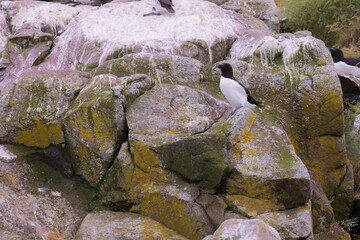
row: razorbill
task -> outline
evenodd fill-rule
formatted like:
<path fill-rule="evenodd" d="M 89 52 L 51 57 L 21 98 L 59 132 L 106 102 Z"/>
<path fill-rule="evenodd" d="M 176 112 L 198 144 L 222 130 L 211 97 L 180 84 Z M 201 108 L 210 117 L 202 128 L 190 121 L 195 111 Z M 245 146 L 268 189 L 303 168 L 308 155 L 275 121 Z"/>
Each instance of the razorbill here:
<path fill-rule="evenodd" d="M 220 84 L 220 88 L 223 94 L 229 102 L 235 109 L 231 114 L 231 115 L 235 113 L 238 109 L 244 106 L 254 108 L 255 106 L 262 107 L 261 102 L 256 101 L 250 94 L 249 90 L 242 84 L 235 79 L 233 75 L 233 71 L 232 66 L 228 63 L 222 63 L 215 66 L 215 67 L 220 69 L 221 71 Z"/>
<path fill-rule="evenodd" d="M 350 76 L 360 77 L 360 58 L 345 58 L 343 53 L 340 49 L 336 48 L 329 48 L 329 50 L 333 59 L 335 67 L 335 69 L 338 75 L 346 77 L 352 77 Z"/>
<path fill-rule="evenodd" d="M 159 16 L 161 15 L 160 10 L 161 8 L 165 8 L 169 13 L 175 13 L 175 11 L 172 7 L 174 6 L 172 2 L 172 0 L 154 0 L 155 5 L 156 6 L 152 8 L 153 12 L 146 14 L 142 15 L 145 16 L 150 16 L 155 15 Z"/>

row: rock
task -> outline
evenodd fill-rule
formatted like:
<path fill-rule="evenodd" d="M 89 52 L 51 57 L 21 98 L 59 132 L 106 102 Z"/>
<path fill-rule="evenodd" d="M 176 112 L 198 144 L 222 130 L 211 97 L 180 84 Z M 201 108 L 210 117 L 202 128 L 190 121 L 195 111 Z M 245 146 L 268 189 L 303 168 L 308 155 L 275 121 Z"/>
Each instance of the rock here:
<path fill-rule="evenodd" d="M 325 229 L 331 227 L 335 222 L 335 217 L 330 201 L 329 201 L 316 178 L 316 176 L 312 176 L 311 180 L 312 194 L 312 201 L 311 199 L 312 207 L 312 216 L 313 228 L 313 232 L 315 235 L 319 233 L 324 232 Z M 314 171 L 310 174 L 315 175 Z"/>
<path fill-rule="evenodd" d="M 189 136 L 201 133 L 208 129 L 229 110 L 229 105 L 212 97 L 207 94 L 185 86 L 165 84 L 157 84 L 154 88 L 142 95 L 127 109 L 127 121 L 129 129 L 129 141 L 140 141 L 149 146 L 156 147 L 178 141 Z M 157 116 L 153 118 L 149 118 L 146 116 Z"/>
<path fill-rule="evenodd" d="M 288 134 L 297 154 L 306 165 L 309 171 L 314 171 L 315 175 L 327 197 L 335 196 L 335 202 L 337 197 L 346 198 L 348 202 L 352 200 L 352 186 L 341 181 L 349 175 L 349 162 L 346 157 L 343 124 L 344 124 L 342 96 L 340 84 L 334 68 L 332 59 L 324 43 L 310 36 L 303 37 L 294 35 L 280 36 L 266 36 L 256 31 L 250 31 L 236 41 L 230 50 L 231 58 L 235 72 L 235 77 L 240 76 L 239 80 L 248 87 L 255 98 L 259 98 L 257 94 L 261 92 L 264 101 L 278 111 L 283 120 L 278 120 Z M 344 215 L 351 213 L 347 209 Z"/>
<path fill-rule="evenodd" d="M 9 162 L 0 161 L 0 189 L 1 203 L 0 207 L 1 225 L 0 235 L 2 239 L 28 239 L 30 235 L 35 239 L 41 239 L 48 233 L 55 230 L 61 232 L 64 237 L 73 237 L 75 232 L 81 221 L 89 209 L 87 205 L 95 195 L 94 191 L 86 184 L 82 181 L 76 178 L 68 178 L 55 170 L 50 166 L 48 157 L 44 155 L 36 150 L 24 147 L 11 145 L 1 145 L 1 148 L 9 154 L 16 156 L 15 161 Z"/>
<path fill-rule="evenodd" d="M 107 60 L 121 57 L 129 53 L 152 53 L 172 55 L 178 55 L 194 57 L 202 55 L 201 59 L 207 64 L 221 60 L 226 54 L 229 47 L 236 37 L 247 29 L 261 29 L 265 31 L 269 31 L 264 23 L 254 18 L 240 15 L 232 12 L 226 12 L 215 4 L 200 0 L 186 0 L 178 2 L 175 7 L 176 15 L 161 15 L 161 21 L 155 17 L 143 17 L 143 14 L 150 12 L 153 5 L 152 0 L 121 3 L 109 3 L 99 8 L 89 8 L 77 15 L 75 20 L 71 22 L 65 31 L 58 39 L 52 52 L 49 56 L 46 66 L 55 66 L 59 68 L 74 68 L 86 70 L 94 68 Z"/>
<path fill-rule="evenodd" d="M 321 233 L 314 235 L 314 239 L 317 240 L 339 240 L 337 239 L 346 240 L 350 240 L 351 238 L 349 234 L 340 227 L 336 225 L 334 225 L 330 227 L 332 228 L 327 229 Z"/>
<path fill-rule="evenodd" d="M 3 55 L 6 53 L 4 53 L 6 44 L 7 42 L 7 36 L 9 33 L 8 25 L 6 19 L 6 12 L 2 10 L 0 10 L 0 49 L 0 71 L 7 67 L 8 64 L 6 64 L 2 61 L 4 61 Z"/>
<path fill-rule="evenodd" d="M 309 204 L 301 207 L 283 211 L 266 213 L 262 214 L 257 217 L 276 229 L 279 233 L 282 239 L 304 239 L 311 238 L 313 234 L 312 232 L 311 209 L 311 205 L 309 201 Z"/>
<path fill-rule="evenodd" d="M 3 162 L 8 163 L 16 161 L 17 157 L 17 156 L 10 152 L 5 146 L 1 145 L 0 146 L 0 160 Z"/>
<path fill-rule="evenodd" d="M 227 207 L 227 205 L 223 199 L 219 196 L 215 196 L 208 194 L 201 194 L 196 200 L 196 202 L 200 204 L 206 212 L 209 217 L 212 224 L 215 228 L 218 228 L 222 222 L 226 219 L 226 214 L 225 210 Z"/>
<path fill-rule="evenodd" d="M 225 239 L 229 239 L 246 240 L 252 239 L 275 240 L 279 240 L 281 239 L 278 232 L 272 227 L 265 223 L 261 220 L 257 219 L 248 220 L 238 219 L 229 219 L 222 223 L 220 227 L 216 231 L 213 236 L 213 238 L 209 237 L 204 239 L 212 239 L 216 240 Z"/>
<path fill-rule="evenodd" d="M 210 130 L 212 132 L 221 132 L 227 136 L 229 165 L 232 170 L 231 174 L 227 181 L 227 193 L 234 195 L 242 195 L 247 197 L 265 200 L 272 199 L 272 203 L 276 205 L 278 209 L 284 208 L 292 208 L 306 204 L 310 197 L 310 180 L 306 168 L 296 154 L 285 132 L 279 128 L 268 123 L 265 119 L 269 113 L 263 112 L 254 113 L 250 108 L 241 108 L 230 118 Z M 227 200 L 235 200 L 229 196 Z M 227 203 L 231 206 L 233 203 Z"/>
<path fill-rule="evenodd" d="M 122 100 L 115 95 L 115 91 L 121 92 L 123 84 L 126 83 L 126 78 L 121 80 L 112 75 L 99 75 L 92 79 L 90 83 L 81 91 L 64 118 L 63 123 L 65 131 L 66 146 L 74 166 L 76 173 L 82 176 L 93 185 L 97 185 L 110 166 L 118 151 L 121 145 L 127 139 L 127 128 L 125 122 L 124 109 L 122 104 Z"/>
<path fill-rule="evenodd" d="M 5 142 L 23 144 L 27 146 L 45 148 L 52 144 L 56 145 L 64 142 L 64 138 L 61 127 L 61 118 L 68 109 L 70 103 L 76 96 L 78 92 L 88 80 L 88 79 L 77 72 L 51 71 L 38 71 L 34 72 L 27 72 L 21 75 L 14 83 L 10 83 L 5 87 L 0 90 L 1 94 L 0 101 L 0 141 Z"/>
<path fill-rule="evenodd" d="M 86 216 L 81 225 L 76 236 L 76 240 L 94 240 L 98 239 L 105 240 L 116 239 L 132 240 L 142 239 L 147 240 L 164 239 L 185 240 L 187 239 L 176 232 L 147 217 L 142 216 L 138 214 L 121 212 L 100 211 L 95 213 L 91 213 Z"/>
<path fill-rule="evenodd" d="M 186 138 L 176 142 L 162 145 L 154 150 L 159 153 L 159 157 L 164 167 L 171 170 L 179 173 L 187 179 L 191 181 L 195 181 L 200 183 L 200 186 L 207 188 L 215 188 L 220 186 L 220 182 L 225 179 L 228 169 L 228 164 L 226 161 L 226 142 L 225 137 L 217 136 L 210 136 L 205 134 L 194 137 Z"/>
<path fill-rule="evenodd" d="M 214 231 L 213 227 L 205 212 L 199 204 L 195 202 L 199 192 L 197 187 L 186 182 L 180 178 L 174 173 L 163 169 L 159 167 L 159 161 L 155 153 L 139 142 L 131 143 L 126 142 L 122 146 L 119 154 L 105 177 L 101 186 L 102 204 L 116 210 L 129 210 L 150 217 L 166 226 L 191 239 L 200 239 Z"/>
<path fill-rule="evenodd" d="M 223 8 L 231 10 L 244 14 L 248 14 L 253 16 L 265 22 L 266 25 L 273 31 L 279 32 L 280 28 L 279 21 L 279 10 L 275 4 L 274 0 L 260 0 L 250 1 L 240 0 L 242 1 L 236 0 L 230 0 L 221 5 Z"/>
<path fill-rule="evenodd" d="M 147 53 L 138 53 L 136 54 L 128 54 L 121 58 L 107 61 L 105 63 L 94 70 L 94 75 L 105 74 L 113 74 L 120 77 L 131 75 L 137 73 L 147 74 L 158 81 L 160 83 L 172 83 L 190 86 L 195 86 L 200 85 L 202 73 L 204 76 L 204 66 L 200 61 L 186 57 L 179 56 L 151 54 Z"/>
<path fill-rule="evenodd" d="M 0 86 L 9 82 L 16 80 L 19 75 L 31 68 L 40 64 L 51 51 L 55 38 L 64 31 L 67 25 L 77 13 L 84 7 L 74 8 L 60 4 L 52 3 L 48 3 L 37 1 L 2 1 L 0 4 L 1 9 L 6 12 L 6 18 L 11 18 L 11 24 L 7 24 L 5 20 L 2 24 L 9 26 L 4 27 L 5 31 L 5 38 L 0 36 L 0 40 L 4 40 L 0 45 Z M 1 73 L 1 68 L 6 68 L 5 72 Z M 54 66 L 48 69 L 53 70 Z M 2 46 L 5 48 L 3 53 Z M 56 70 L 63 70 L 58 68 Z"/>

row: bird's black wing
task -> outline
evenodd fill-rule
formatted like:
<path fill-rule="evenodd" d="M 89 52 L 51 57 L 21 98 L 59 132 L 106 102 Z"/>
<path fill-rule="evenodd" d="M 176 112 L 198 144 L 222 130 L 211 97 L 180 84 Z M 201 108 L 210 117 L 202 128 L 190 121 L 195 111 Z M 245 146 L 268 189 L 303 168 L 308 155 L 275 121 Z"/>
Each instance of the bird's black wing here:
<path fill-rule="evenodd" d="M 360 67 L 360 58 L 344 58 L 343 60 L 346 64 L 354 66 Z"/>
<path fill-rule="evenodd" d="M 173 0 L 158 0 L 161 6 L 161 7 L 165 8 L 168 12 L 173 13 L 175 13 L 175 10 L 171 7 L 173 6 L 172 1 Z"/>
<path fill-rule="evenodd" d="M 172 0 L 158 0 L 163 8 L 163 5 L 161 4 L 166 4 L 170 6 L 173 6 Z"/>
<path fill-rule="evenodd" d="M 231 78 L 234 80 L 245 89 L 247 95 L 247 99 L 249 103 L 254 104 L 259 107 L 263 107 L 262 103 L 254 99 L 251 95 L 249 91 L 243 84 L 238 81 L 233 77 Z"/>

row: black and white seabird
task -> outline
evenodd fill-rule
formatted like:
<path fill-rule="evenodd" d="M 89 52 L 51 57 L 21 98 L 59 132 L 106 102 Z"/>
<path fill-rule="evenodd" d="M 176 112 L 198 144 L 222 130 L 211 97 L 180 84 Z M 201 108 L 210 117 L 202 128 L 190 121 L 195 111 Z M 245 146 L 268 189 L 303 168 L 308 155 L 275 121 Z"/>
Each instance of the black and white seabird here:
<path fill-rule="evenodd" d="M 329 48 L 329 50 L 333 59 L 335 67 L 335 69 L 338 75 L 346 77 L 355 76 L 360 77 L 360 58 L 345 58 L 343 53 L 340 49 L 336 48 Z"/>
<path fill-rule="evenodd" d="M 228 101 L 235 109 L 231 114 L 234 114 L 239 108 L 244 107 L 249 107 L 254 108 L 255 106 L 262 107 L 261 102 L 256 101 L 250 94 L 249 90 L 242 84 L 235 79 L 233 75 L 233 71 L 232 66 L 228 63 L 222 63 L 215 66 L 221 70 L 220 86 L 221 91 Z"/>
<path fill-rule="evenodd" d="M 153 12 L 146 14 L 142 15 L 144 16 L 148 16 L 157 15 L 157 16 L 161 15 L 160 10 L 161 8 L 165 8 L 169 13 L 175 13 L 175 10 L 173 8 L 174 4 L 173 6 L 172 0 L 154 0 L 155 5 L 156 6 L 152 8 L 153 10 Z"/>

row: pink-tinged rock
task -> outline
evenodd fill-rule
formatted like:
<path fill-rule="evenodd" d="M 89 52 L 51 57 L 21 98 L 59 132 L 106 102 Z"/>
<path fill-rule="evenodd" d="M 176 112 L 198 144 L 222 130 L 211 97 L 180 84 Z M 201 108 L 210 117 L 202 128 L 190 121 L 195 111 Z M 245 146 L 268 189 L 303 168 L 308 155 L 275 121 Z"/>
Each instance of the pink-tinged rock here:
<path fill-rule="evenodd" d="M 239 15 L 234 12 L 225 11 L 220 7 L 207 1 L 197 0 L 183 0 L 175 3 L 175 14 L 164 14 L 160 16 L 143 17 L 143 15 L 152 11 L 153 0 L 140 1 L 109 3 L 99 8 L 90 8 L 83 11 L 69 24 L 66 30 L 55 43 L 53 51 L 49 57 L 47 67 L 54 68 L 72 68 L 85 69 L 90 65 L 100 65 L 106 60 L 119 57 L 129 53 L 137 52 L 162 53 L 176 55 L 194 55 L 198 50 L 206 55 L 201 58 L 210 63 L 222 59 L 226 54 L 227 50 L 233 41 L 247 29 L 260 29 L 271 32 L 264 23 L 252 17 Z M 191 44 L 191 54 L 184 46 Z"/>
<path fill-rule="evenodd" d="M 140 96 L 128 109 L 126 114 L 129 131 L 129 140 L 141 140 L 147 145 L 158 146 L 165 143 L 171 143 L 192 135 L 206 131 L 229 110 L 229 105 L 222 101 L 218 100 L 207 94 L 185 86 L 166 84 L 157 84 L 153 89 Z"/>
<path fill-rule="evenodd" d="M 272 227 L 261 220 L 257 219 L 247 220 L 249 219 L 229 219 L 222 223 L 216 231 L 213 236 L 215 240 L 227 239 L 248 240 L 279 240 L 281 239 L 278 232 Z"/>

